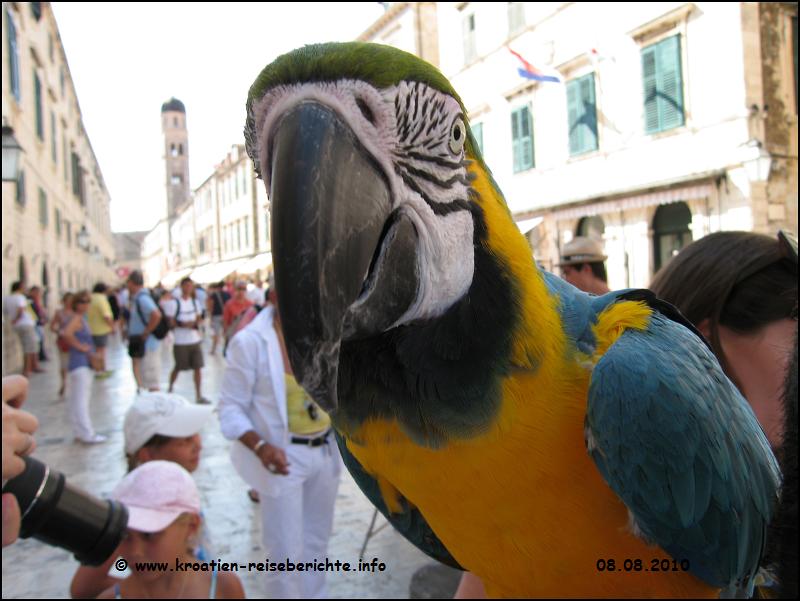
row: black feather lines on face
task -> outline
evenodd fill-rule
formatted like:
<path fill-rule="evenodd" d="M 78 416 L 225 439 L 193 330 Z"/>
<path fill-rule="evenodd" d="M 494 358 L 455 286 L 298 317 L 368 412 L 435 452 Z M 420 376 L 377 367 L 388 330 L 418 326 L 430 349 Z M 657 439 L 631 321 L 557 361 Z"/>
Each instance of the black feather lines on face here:
<path fill-rule="evenodd" d="M 398 148 L 394 162 L 395 171 L 409 189 L 418 194 L 431 208 L 436 215 L 443 215 L 469 209 L 469 199 L 460 197 L 453 190 L 457 184 L 468 188 L 470 180 L 466 173 L 463 152 L 455 157 L 448 147 L 452 117 L 445 109 L 445 99 L 440 92 L 417 81 L 395 97 L 395 110 L 397 117 L 397 132 Z M 435 193 L 426 192 L 426 183 L 434 187 Z"/>
<path fill-rule="evenodd" d="M 482 211 L 477 203 L 469 203 L 475 222 L 475 266 L 473 282 L 467 294 L 441 317 L 402 326 L 368 340 L 342 342 L 338 380 L 340 405 L 335 417 L 337 427 L 356 440 L 357 427 L 367 418 L 397 419 L 406 434 L 418 444 L 431 447 L 443 446 L 450 439 L 471 437 L 483 433 L 490 426 L 500 407 L 502 378 L 508 373 L 514 325 L 520 314 L 517 289 L 498 259 L 485 245 L 487 234 Z"/>

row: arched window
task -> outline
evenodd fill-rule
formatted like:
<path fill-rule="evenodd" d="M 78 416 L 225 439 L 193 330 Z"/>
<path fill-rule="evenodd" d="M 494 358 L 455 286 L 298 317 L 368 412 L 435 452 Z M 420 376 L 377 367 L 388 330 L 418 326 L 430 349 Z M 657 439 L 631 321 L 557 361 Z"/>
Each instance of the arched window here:
<path fill-rule="evenodd" d="M 654 268 L 656 272 L 666 264 L 683 248 L 692 242 L 692 236 L 690 225 L 692 218 L 691 212 L 686 203 L 680 202 L 659 206 L 655 214 L 653 221 L 654 261 Z"/>
<path fill-rule="evenodd" d="M 587 217 L 581 218 L 576 229 L 576 236 L 581 236 L 593 239 L 602 242 L 605 228 L 603 219 L 598 216 Z"/>

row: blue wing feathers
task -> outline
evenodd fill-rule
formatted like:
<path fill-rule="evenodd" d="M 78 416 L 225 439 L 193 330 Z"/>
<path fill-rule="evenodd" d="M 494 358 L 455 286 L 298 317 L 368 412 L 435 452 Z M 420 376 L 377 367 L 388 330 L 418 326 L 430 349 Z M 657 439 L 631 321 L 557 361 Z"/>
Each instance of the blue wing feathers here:
<path fill-rule="evenodd" d="M 722 372 L 715 358 L 695 334 L 655 312 L 646 331 L 627 330 L 611 347 L 595 366 L 590 386 L 586 420 L 595 443 L 590 453 L 604 479 L 631 511 L 643 533 L 677 559 L 689 559 L 693 573 L 718 587 L 747 584 L 756 572 L 763 549 L 766 526 L 775 503 L 779 480 L 778 468 L 763 433 L 747 403 Z"/>

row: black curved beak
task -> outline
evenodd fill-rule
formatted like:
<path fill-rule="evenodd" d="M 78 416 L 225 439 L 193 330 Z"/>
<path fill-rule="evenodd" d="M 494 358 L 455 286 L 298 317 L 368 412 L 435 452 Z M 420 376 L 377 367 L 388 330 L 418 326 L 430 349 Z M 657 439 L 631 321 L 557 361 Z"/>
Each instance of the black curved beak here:
<path fill-rule="evenodd" d="M 272 217 L 272 246 L 279 311 L 290 362 L 300 385 L 327 411 L 334 412 L 339 401 L 337 397 L 340 348 L 343 340 L 353 340 L 384 331 L 400 318 L 416 298 L 417 283 L 416 250 L 416 230 L 408 217 L 392 208 L 391 188 L 382 170 L 335 111 L 319 103 L 306 101 L 289 110 L 277 125 L 270 141 L 270 194 Z"/>

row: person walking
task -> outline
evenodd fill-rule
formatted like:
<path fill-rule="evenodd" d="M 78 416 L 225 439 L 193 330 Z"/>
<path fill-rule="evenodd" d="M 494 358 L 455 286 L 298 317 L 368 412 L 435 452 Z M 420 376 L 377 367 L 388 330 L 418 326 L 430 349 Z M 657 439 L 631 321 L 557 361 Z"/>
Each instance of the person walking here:
<path fill-rule="evenodd" d="M 20 341 L 24 356 L 23 375 L 27 378 L 33 373 L 42 373 L 38 361 L 38 341 L 35 329 L 36 323 L 35 315 L 30 306 L 30 302 L 25 295 L 24 287 L 22 282 L 18 281 L 12 284 L 11 293 L 5 300 L 4 307 L 6 317 L 13 327 Z"/>
<path fill-rule="evenodd" d="M 97 372 L 95 377 L 102 379 L 108 378 L 113 372 L 106 370 L 105 353 L 109 335 L 113 332 L 114 318 L 107 295 L 107 286 L 102 282 L 98 282 L 93 289 L 87 314 L 87 319 L 96 350 L 96 364 Z"/>
<path fill-rule="evenodd" d="M 137 391 L 145 389 L 151 391 L 159 390 L 160 363 L 159 358 L 159 341 L 152 333 L 158 325 L 161 319 L 161 314 L 152 296 L 143 286 L 143 277 L 141 271 L 135 270 L 128 277 L 126 284 L 128 288 L 130 300 L 130 305 L 129 309 L 130 319 L 128 328 L 129 354 L 132 360 L 132 366 L 137 385 Z"/>
<path fill-rule="evenodd" d="M 210 404 L 209 400 L 203 397 L 201 393 L 202 369 L 204 365 L 203 355 L 201 346 L 202 340 L 199 330 L 202 322 L 202 307 L 195 297 L 194 292 L 194 284 L 190 278 L 184 278 L 181 282 L 181 295 L 174 301 L 176 309 L 174 315 L 166 314 L 173 328 L 174 336 L 173 354 L 174 358 L 174 367 L 171 373 L 168 392 L 172 392 L 179 371 L 193 370 L 197 404 Z"/>
<path fill-rule="evenodd" d="M 70 348 L 69 353 L 67 392 L 67 405 L 69 417 L 75 437 L 78 441 L 88 444 L 103 443 L 107 438 L 95 432 L 89 414 L 89 404 L 93 379 L 91 363 L 95 350 L 90 329 L 86 319 L 90 298 L 86 289 L 75 294 L 72 302 L 73 318 L 63 332 L 63 336 Z"/>

